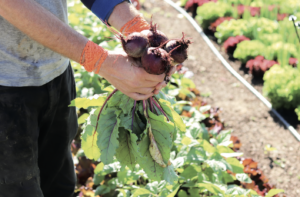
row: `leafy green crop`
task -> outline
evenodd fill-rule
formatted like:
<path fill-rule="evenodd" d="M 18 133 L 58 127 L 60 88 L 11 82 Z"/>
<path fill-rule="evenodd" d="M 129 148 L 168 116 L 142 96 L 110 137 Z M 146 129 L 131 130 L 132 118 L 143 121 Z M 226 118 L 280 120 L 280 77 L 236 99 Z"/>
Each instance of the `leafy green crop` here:
<path fill-rule="evenodd" d="M 270 98 L 272 104 L 274 108 L 282 108 L 293 109 L 297 108 L 300 104 L 300 74 L 299 70 L 294 68 L 290 66 L 284 66 L 274 65 L 270 70 L 265 73 L 264 78 L 265 83 L 263 89 L 264 95 Z"/>
<path fill-rule="evenodd" d="M 261 42 L 267 46 L 272 45 L 274 43 L 279 42 L 283 42 L 284 39 L 281 34 L 277 33 L 273 33 L 269 34 L 264 33 L 262 34 L 258 34 L 256 39 Z"/>
<path fill-rule="evenodd" d="M 206 3 L 200 7 L 197 8 L 197 14 L 196 19 L 198 22 L 200 24 L 206 29 L 210 24 L 211 23 L 218 19 L 218 18 L 226 16 L 232 16 L 232 8 L 229 4 L 222 2 L 208 2 L 210 3 Z"/>
<path fill-rule="evenodd" d="M 226 2 L 224 3 L 239 5 L 239 4 L 246 5 L 251 5 L 249 4 L 253 1 L 251 0 L 219 0 L 222 2 Z"/>
<path fill-rule="evenodd" d="M 280 59 L 284 58 L 285 59 L 284 62 L 279 62 L 283 65 L 288 64 L 289 57 L 297 57 L 298 55 L 297 49 L 296 49 L 295 45 L 289 43 L 277 42 L 268 47 L 266 54 L 266 58 L 271 60 L 274 59 Z"/>
<path fill-rule="evenodd" d="M 188 1 L 189 0 L 180 0 L 180 6 L 185 6 Z"/>
<path fill-rule="evenodd" d="M 227 39 L 232 36 L 243 35 L 251 39 L 253 39 L 257 34 L 261 34 L 265 33 L 269 34 L 271 33 L 278 32 L 277 31 L 279 27 L 278 23 L 268 19 L 264 18 L 252 18 L 248 19 L 241 19 L 235 20 L 225 21 L 218 26 L 215 35 L 218 39 L 218 42 L 221 43 L 225 41 Z"/>
<path fill-rule="evenodd" d="M 152 98 L 149 102 L 143 101 L 137 102 L 122 93 L 118 91 L 114 91 L 111 95 L 107 97 L 107 103 L 104 102 L 102 107 L 92 111 L 84 127 L 85 127 L 82 137 L 82 146 L 87 157 L 96 160 L 100 159 L 105 165 L 112 164 L 115 156 L 123 167 L 128 166 L 131 170 L 135 169 L 136 164 L 139 164 L 145 171 L 150 179 L 158 181 L 165 180 L 171 183 L 177 180 L 177 176 L 170 161 L 170 154 L 173 142 L 176 138 L 177 129 L 184 133 L 185 127 L 179 115 L 172 109 L 171 105 L 168 101 L 161 99 L 157 100 Z"/>
<path fill-rule="evenodd" d="M 236 49 L 234 52 L 233 56 L 238 59 L 245 63 L 249 60 L 256 57 L 256 56 L 264 54 L 265 49 L 266 51 L 266 46 L 262 43 L 259 41 L 255 40 L 252 40 L 248 41 L 244 41 L 238 44 Z"/>
<path fill-rule="evenodd" d="M 159 107 L 151 105 L 149 100 L 146 111 L 142 101 L 136 102 L 118 91 L 104 104 L 109 94 L 113 89 L 106 80 L 97 75 L 88 73 L 77 64 L 73 63 L 77 88 L 77 96 L 90 98 L 78 98 L 73 101 L 70 106 L 75 106 L 79 108 L 88 108 L 90 113 L 85 122 L 82 137 L 82 148 L 86 156 L 95 160 L 99 163 L 95 170 L 94 183 L 96 188 L 95 195 L 103 195 L 112 196 L 119 192 L 118 197 L 143 197 L 154 196 L 158 197 L 209 196 L 230 197 L 249 196 L 258 197 L 257 193 L 252 190 L 243 189 L 233 184 L 236 179 L 242 182 L 251 182 L 249 178 L 243 171 L 243 165 L 234 157 L 242 155 L 229 149 L 232 143 L 230 139 L 231 131 L 223 131 L 218 135 L 209 132 L 200 122 L 206 118 L 205 112 L 211 108 L 206 106 L 199 109 L 187 105 L 188 101 L 175 102 L 170 96 L 179 98 L 185 96 L 192 99 L 195 95 L 188 89 L 196 87 L 194 83 L 189 79 L 184 78 L 178 74 L 174 75 L 171 80 L 172 84 L 163 89 L 168 95 L 160 94 L 156 97 L 160 103 Z M 79 0 L 71 0 L 69 4 L 71 26 L 95 42 L 111 50 L 115 50 L 120 43 L 114 41 L 103 42 L 113 35 L 107 31 L 105 26 L 92 14 L 80 4 Z M 189 110 L 192 114 L 192 118 L 181 118 L 178 114 L 182 109 Z M 230 170 L 237 175 L 228 174 L 226 170 Z M 149 149 L 152 143 L 153 148 Z"/>

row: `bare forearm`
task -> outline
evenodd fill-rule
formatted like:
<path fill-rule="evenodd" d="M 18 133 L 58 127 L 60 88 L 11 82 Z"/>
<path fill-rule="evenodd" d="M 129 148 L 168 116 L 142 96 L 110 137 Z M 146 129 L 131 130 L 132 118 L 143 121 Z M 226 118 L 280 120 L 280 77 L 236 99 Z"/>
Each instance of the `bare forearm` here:
<path fill-rule="evenodd" d="M 116 6 L 115 7 L 111 15 L 108 20 L 109 24 L 110 24 L 118 30 L 119 30 L 129 21 L 139 14 L 139 13 L 132 4 L 126 3 L 128 2 L 124 2 Z"/>
<path fill-rule="evenodd" d="M 79 62 L 82 51 L 86 44 L 88 40 L 83 36 L 61 21 L 55 16 L 47 10 L 32 0 L 0 0 L 0 15 L 17 28 L 30 37 L 34 40 L 56 52 L 75 61 Z"/>

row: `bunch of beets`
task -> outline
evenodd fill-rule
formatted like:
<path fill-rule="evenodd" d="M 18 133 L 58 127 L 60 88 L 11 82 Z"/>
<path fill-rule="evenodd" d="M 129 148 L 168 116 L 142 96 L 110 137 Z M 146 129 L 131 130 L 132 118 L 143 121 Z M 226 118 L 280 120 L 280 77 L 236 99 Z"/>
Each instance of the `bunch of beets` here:
<path fill-rule="evenodd" d="M 138 163 L 150 179 L 159 181 L 165 180 L 171 183 L 177 180 L 177 176 L 175 170 L 170 160 L 171 149 L 178 132 L 185 132 L 185 126 L 181 118 L 172 107 L 171 104 L 174 100 L 160 92 L 159 94 L 142 101 L 136 101 L 116 89 L 108 95 L 104 95 L 105 101 L 101 108 L 92 111 L 89 118 L 87 119 L 82 137 L 82 147 L 87 157 L 96 160 L 100 159 L 105 165 L 110 164 L 114 162 L 114 157 L 119 161 L 122 166 L 127 166 L 133 171 Z M 151 29 L 132 33 L 126 37 L 119 33 L 114 32 L 121 41 L 125 52 L 131 57 L 140 62 L 142 67 L 149 73 L 159 75 L 164 73 L 167 74 L 171 67 L 183 62 L 187 59 L 187 48 L 191 42 L 183 37 L 180 39 L 173 39 L 169 40 L 161 31 L 157 30 L 157 25 L 151 24 Z"/>
<path fill-rule="evenodd" d="M 121 34 L 111 29 L 118 39 L 120 39 L 124 50 L 129 56 L 133 58 L 137 61 L 141 63 L 142 67 L 150 74 L 161 75 L 159 74 L 168 73 L 171 67 L 184 62 L 188 58 L 187 51 L 188 47 L 191 43 L 189 39 L 184 39 L 184 33 L 182 39 L 168 39 L 166 35 L 162 32 L 157 29 L 157 24 L 153 24 L 151 20 L 149 30 L 145 30 L 141 32 L 134 32 L 125 37 Z"/>

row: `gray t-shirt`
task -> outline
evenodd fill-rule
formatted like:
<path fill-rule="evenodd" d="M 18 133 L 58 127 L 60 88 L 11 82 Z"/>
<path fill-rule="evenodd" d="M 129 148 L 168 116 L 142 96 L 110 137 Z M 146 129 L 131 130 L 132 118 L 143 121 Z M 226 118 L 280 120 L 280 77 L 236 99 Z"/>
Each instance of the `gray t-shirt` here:
<path fill-rule="evenodd" d="M 64 72 L 69 63 L 69 59 L 62 56 L 34 41 L 13 26 L 2 17 L 0 15 L 0 85 L 7 86 L 13 86 L 17 87 L 24 86 L 40 86 L 50 81 Z M 65 23 L 68 23 L 67 12 L 67 0 L 34 0 L 56 16 Z"/>

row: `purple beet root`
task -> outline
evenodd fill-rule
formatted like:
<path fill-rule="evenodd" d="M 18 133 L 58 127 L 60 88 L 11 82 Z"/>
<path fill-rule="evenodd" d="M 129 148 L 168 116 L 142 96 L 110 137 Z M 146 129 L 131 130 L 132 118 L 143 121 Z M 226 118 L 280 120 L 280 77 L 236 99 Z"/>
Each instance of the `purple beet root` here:
<path fill-rule="evenodd" d="M 160 48 L 158 48 L 150 47 L 143 55 L 141 58 L 142 67 L 150 74 L 161 75 L 159 74 L 167 73 L 170 69 L 172 59 L 171 59 L 169 54 L 164 50 Z"/>
<path fill-rule="evenodd" d="M 121 37 L 122 45 L 124 50 L 129 56 L 137 58 L 141 57 L 147 49 L 149 45 L 149 40 L 145 36 L 138 32 L 135 32 L 127 36 L 127 38 L 123 39 L 125 38 Z"/>

